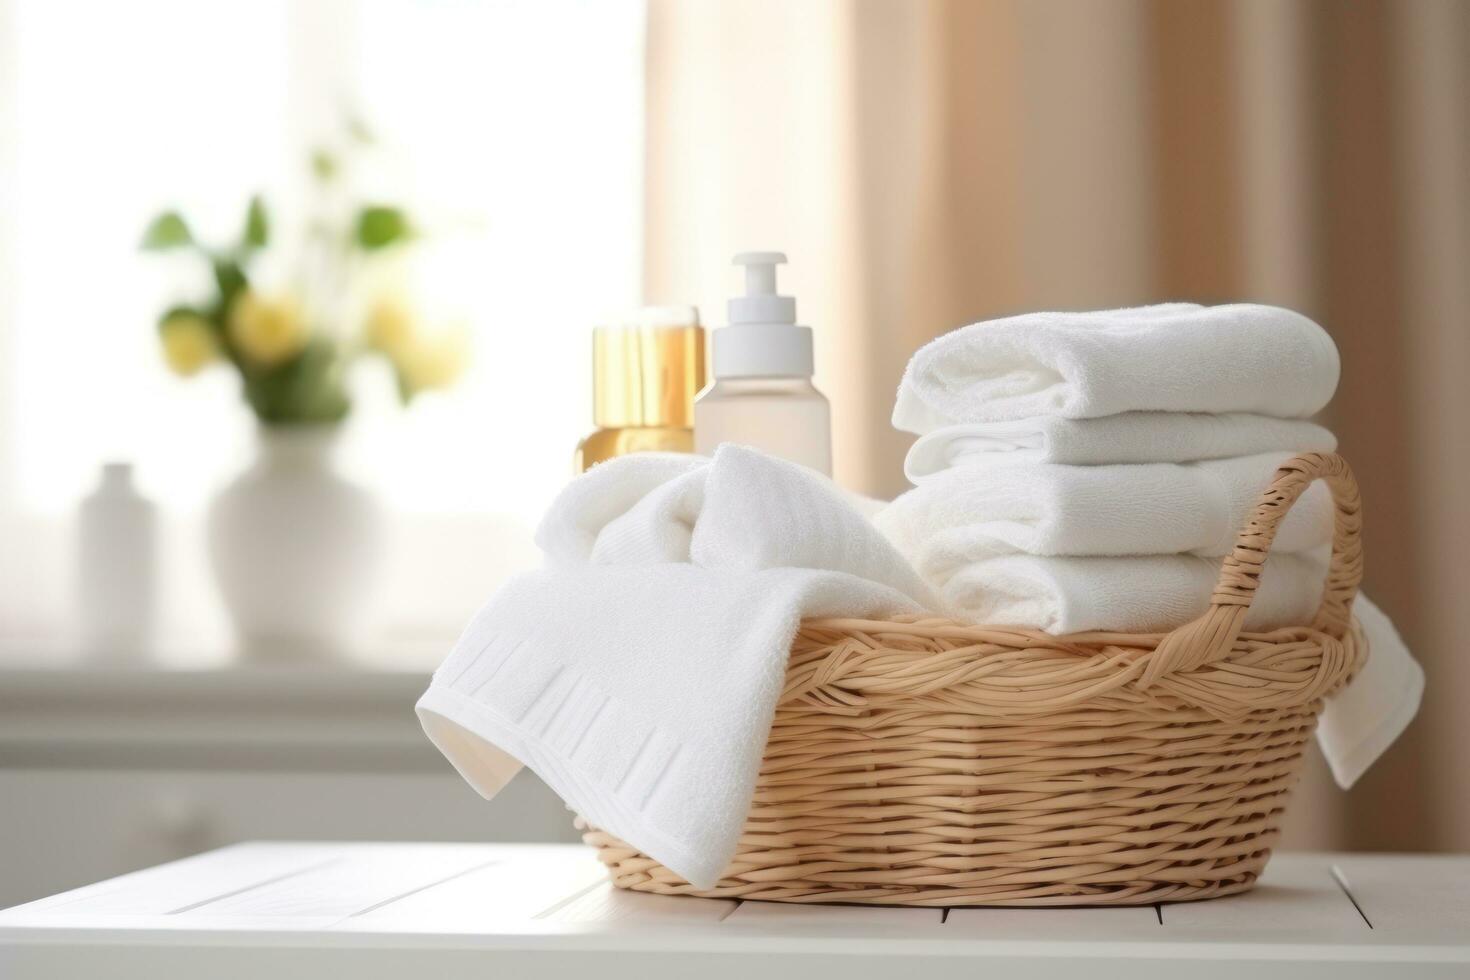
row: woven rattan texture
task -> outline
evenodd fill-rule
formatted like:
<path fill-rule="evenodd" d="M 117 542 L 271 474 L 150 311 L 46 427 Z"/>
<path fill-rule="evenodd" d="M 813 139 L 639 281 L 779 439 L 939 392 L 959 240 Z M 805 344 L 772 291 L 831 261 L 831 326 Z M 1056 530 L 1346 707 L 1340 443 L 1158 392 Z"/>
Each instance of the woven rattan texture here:
<path fill-rule="evenodd" d="M 1350 472 L 1339 456 L 1310 454 L 1284 465 L 1240 536 L 1205 616 L 1168 634 L 1076 634 L 1059 637 L 1028 629 L 977 627 L 936 619 L 806 621 L 798 632 L 739 851 L 716 887 L 699 891 L 638 851 L 593 828 L 586 832 L 618 886 L 649 892 L 797 902 L 843 902 L 924 905 L 1125 905 L 1204 898 L 1247 890 L 1264 867 L 1324 695 L 1349 679 L 1365 652 L 1349 616 L 1362 567 L 1358 494 Z M 1249 635 L 1239 631 L 1278 523 L 1307 484 L 1326 479 L 1337 502 L 1333 557 L 1321 609 L 1312 625 Z"/>

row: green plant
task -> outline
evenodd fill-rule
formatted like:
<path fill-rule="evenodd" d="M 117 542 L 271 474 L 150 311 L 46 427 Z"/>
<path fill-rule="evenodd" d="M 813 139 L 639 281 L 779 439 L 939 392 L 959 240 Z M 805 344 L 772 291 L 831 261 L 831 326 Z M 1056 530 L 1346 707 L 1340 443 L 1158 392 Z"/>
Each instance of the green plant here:
<path fill-rule="evenodd" d="M 316 149 L 310 161 L 316 205 L 308 223 L 294 288 L 267 290 L 257 289 L 253 272 L 262 253 L 279 246 L 271 214 L 260 194 L 249 199 L 238 235 L 222 246 L 201 242 L 182 213 L 170 209 L 155 217 L 142 236 L 142 250 L 186 254 L 208 265 L 213 291 L 196 302 L 171 306 L 159 317 L 158 331 L 166 363 L 180 376 L 190 376 L 213 365 L 227 364 L 240 374 L 244 398 L 261 423 L 271 426 L 335 423 L 346 417 L 352 405 L 344 377 L 349 363 L 361 356 L 384 356 L 392 366 L 401 399 L 406 403 L 421 392 L 451 385 L 463 368 L 466 351 L 463 334 L 425 335 L 405 298 L 380 289 L 360 314 L 349 314 L 345 296 L 372 293 L 376 259 L 411 246 L 419 235 L 416 224 L 402 207 L 387 203 L 355 200 L 345 180 L 351 155 L 370 146 L 373 138 L 359 122 L 348 122 L 348 152 Z"/>

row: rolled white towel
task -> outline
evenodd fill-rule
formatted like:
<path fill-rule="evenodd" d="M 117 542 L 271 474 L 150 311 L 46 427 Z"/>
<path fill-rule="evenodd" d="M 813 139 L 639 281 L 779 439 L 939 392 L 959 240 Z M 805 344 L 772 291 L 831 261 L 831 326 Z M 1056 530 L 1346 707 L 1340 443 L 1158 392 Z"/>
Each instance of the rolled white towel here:
<path fill-rule="evenodd" d="M 1245 412 L 1284 418 L 1306 418 L 1329 402 L 1338 381 L 1340 364 L 1336 347 L 1323 329 L 1305 316 L 1283 308 L 1251 304 L 1221 305 L 1165 304 L 1157 306 L 1098 312 L 1034 313 L 970 325 L 939 337 L 914 353 L 900 385 L 892 421 L 898 429 L 921 434 L 959 423 L 1002 421 L 1049 415 L 1084 418 L 1147 410 L 1206 413 Z"/>
<path fill-rule="evenodd" d="M 536 540 L 552 566 L 599 565 L 637 566 L 683 562 L 720 570 L 751 572 L 775 568 L 807 568 L 840 571 L 896 590 L 932 609 L 938 599 L 892 543 L 876 529 L 868 514 L 876 501 L 846 492 L 820 473 L 736 444 L 723 444 L 712 458 L 679 454 L 635 454 L 604 462 L 568 485 L 553 502 L 536 531 Z"/>
<path fill-rule="evenodd" d="M 1237 534 L 1280 465 L 1292 456 L 1288 452 L 1199 462 L 1081 466 L 1044 463 L 958 467 L 938 472 L 903 494 L 876 516 L 875 523 L 929 583 L 942 585 L 959 570 L 976 561 L 1006 554 L 1096 556 L 1191 554 L 1216 557 L 1230 552 Z M 1319 482 L 1306 490 L 1279 529 L 1272 551 L 1290 554 L 1316 548 L 1331 540 L 1333 507 L 1328 488 Z"/>
<path fill-rule="evenodd" d="M 1058 634 L 1095 631 L 1126 632 L 1164 632 L 1204 614 L 1220 572 L 1221 560 L 1189 555 L 1110 557 L 1037 556 L 1015 554 L 974 562 L 953 573 L 939 591 L 953 614 L 983 625 L 1027 626 Z M 1265 630 L 1310 622 L 1322 596 L 1327 557 L 1325 550 L 1298 555 L 1273 555 L 1267 563 L 1246 621 L 1247 630 Z"/>
<path fill-rule="evenodd" d="M 552 565 L 588 563 L 608 525 L 621 517 L 655 493 L 669 507 L 675 506 L 670 485 L 689 475 L 703 471 L 709 460 L 690 454 L 650 452 L 621 457 L 599 464 L 566 485 L 552 502 L 536 531 L 536 542 Z M 686 561 L 693 520 L 681 520 L 670 512 L 657 521 L 643 540 L 628 543 L 653 562 Z M 696 481 L 702 489 L 703 476 Z"/>
<path fill-rule="evenodd" d="M 1255 455 L 1273 451 L 1332 452 L 1338 443 L 1330 430 L 1310 422 L 1243 413 L 1216 414 L 1138 411 L 1082 420 L 1048 416 L 1000 422 L 970 423 L 944 427 L 919 437 L 905 459 L 905 474 L 911 482 L 919 483 L 950 467 L 985 466 L 1016 462 L 1092 465 L 1181 462 Z"/>

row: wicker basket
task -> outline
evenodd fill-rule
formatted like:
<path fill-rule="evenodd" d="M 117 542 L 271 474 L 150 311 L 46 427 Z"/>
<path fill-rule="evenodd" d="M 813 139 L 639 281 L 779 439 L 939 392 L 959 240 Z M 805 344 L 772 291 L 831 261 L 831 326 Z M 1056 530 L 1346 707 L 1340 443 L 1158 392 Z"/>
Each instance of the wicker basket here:
<path fill-rule="evenodd" d="M 1335 454 L 1298 456 L 1280 469 L 1225 561 L 1208 613 L 1166 635 L 1090 633 L 1055 636 L 1029 629 L 974 627 L 937 619 L 806 620 L 796 638 L 753 803 L 735 858 L 715 888 L 699 891 L 656 862 L 597 829 L 586 832 L 619 887 L 655 893 L 781 901 L 922 905 L 1134 905 L 1214 897 L 1249 890 L 1269 858 L 1285 803 L 1324 696 L 1346 681 L 1362 661 L 1363 644 L 1349 622 L 1362 567 L 1358 489 L 1346 463 Z M 1333 551 L 1324 598 L 1312 625 L 1260 633 L 1240 632 L 1278 523 L 1305 488 L 1318 477 L 1329 483 L 1336 506 Z"/>

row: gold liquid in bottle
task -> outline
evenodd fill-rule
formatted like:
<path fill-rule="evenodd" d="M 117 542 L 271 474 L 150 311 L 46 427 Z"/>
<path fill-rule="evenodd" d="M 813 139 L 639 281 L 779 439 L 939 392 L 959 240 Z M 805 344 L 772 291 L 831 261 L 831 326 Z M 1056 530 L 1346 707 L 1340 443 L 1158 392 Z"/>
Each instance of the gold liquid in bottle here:
<path fill-rule="evenodd" d="M 594 422 L 598 428 L 577 446 L 575 465 L 579 473 L 604 460 L 629 453 L 650 451 L 693 452 L 693 400 L 706 383 L 705 334 L 693 307 L 654 307 L 641 310 L 622 325 L 595 329 L 593 339 Z"/>

